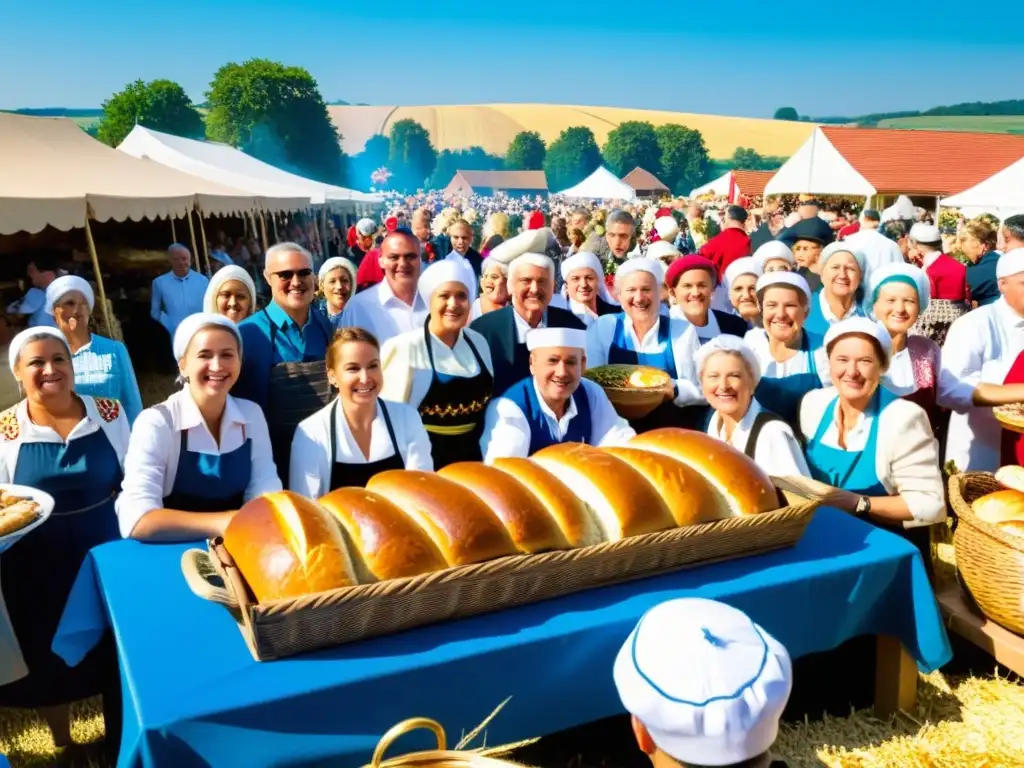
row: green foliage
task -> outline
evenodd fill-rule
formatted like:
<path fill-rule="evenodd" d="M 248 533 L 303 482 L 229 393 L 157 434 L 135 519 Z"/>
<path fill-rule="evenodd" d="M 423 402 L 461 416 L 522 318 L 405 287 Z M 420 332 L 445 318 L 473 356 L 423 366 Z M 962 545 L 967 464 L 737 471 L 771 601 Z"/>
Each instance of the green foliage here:
<path fill-rule="evenodd" d="M 549 189 L 554 192 L 560 191 L 576 184 L 595 171 L 601 164 L 601 154 L 592 131 L 586 127 L 569 127 L 561 132 L 559 136 L 548 148 L 543 165 Z"/>
<path fill-rule="evenodd" d="M 610 132 L 602 151 L 605 162 L 611 171 L 621 178 L 639 166 L 657 176 L 661 176 L 661 151 L 655 128 L 651 123 L 643 121 L 625 121 Z"/>
<path fill-rule="evenodd" d="M 489 154 L 482 148 L 477 146 L 461 150 L 444 150 L 438 155 L 436 167 L 427 182 L 427 189 L 442 189 L 448 185 L 457 171 L 462 170 L 502 170 L 505 166 L 505 161 L 501 157 Z"/>
<path fill-rule="evenodd" d="M 776 170 L 785 162 L 785 158 L 774 156 L 763 156 L 752 148 L 739 147 L 735 151 L 728 165 L 729 169 L 740 170 Z"/>
<path fill-rule="evenodd" d="M 327 183 L 342 184 L 344 167 L 339 135 L 330 119 L 316 81 L 306 69 L 263 59 L 252 59 L 241 64 L 229 63 L 217 70 L 207 94 L 209 109 L 206 122 L 208 138 L 238 147 L 268 163 Z"/>
<path fill-rule="evenodd" d="M 345 176 L 349 184 L 358 189 L 367 190 L 371 185 L 371 174 L 378 169 L 387 166 L 390 152 L 390 141 L 388 137 L 381 134 L 375 134 L 368 139 L 362 151 L 348 159 L 347 170 Z"/>
<path fill-rule="evenodd" d="M 531 131 L 522 131 L 515 136 L 510 144 L 504 159 L 504 168 L 508 170 L 542 170 L 547 148 L 539 133 Z"/>
<path fill-rule="evenodd" d="M 677 124 L 667 124 L 658 127 L 655 132 L 661 155 L 661 173 L 659 177 L 675 195 L 688 194 L 690 190 L 704 182 L 711 163 L 702 135 L 699 131 Z"/>
<path fill-rule="evenodd" d="M 148 83 L 138 80 L 113 95 L 103 103 L 103 114 L 98 124 L 95 135 L 99 140 L 112 147 L 119 145 L 137 124 L 152 129 L 188 138 L 201 138 L 204 130 L 202 117 L 180 85 L 168 80 L 155 80 Z"/>
<path fill-rule="evenodd" d="M 433 172 L 437 164 L 437 153 L 425 128 L 413 119 L 403 119 L 393 124 L 390 134 L 390 146 L 388 168 L 394 174 L 391 181 L 392 188 L 401 190 L 414 191 L 424 187 L 427 179 Z"/>
<path fill-rule="evenodd" d="M 774 113 L 774 120 L 798 121 L 800 119 L 797 110 L 792 107 L 781 107 Z"/>

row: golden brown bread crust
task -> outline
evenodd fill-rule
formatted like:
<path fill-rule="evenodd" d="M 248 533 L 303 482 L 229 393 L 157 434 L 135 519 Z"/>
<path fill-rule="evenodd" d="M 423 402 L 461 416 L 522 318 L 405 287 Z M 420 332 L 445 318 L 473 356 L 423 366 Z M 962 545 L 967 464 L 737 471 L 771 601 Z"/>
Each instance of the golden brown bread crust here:
<path fill-rule="evenodd" d="M 1009 520 L 999 524 L 997 527 L 1004 532 L 1016 536 L 1024 537 L 1024 520 Z"/>
<path fill-rule="evenodd" d="M 1013 520 L 1024 521 L 1024 493 L 1014 490 L 1003 490 L 988 494 L 975 500 L 971 506 L 972 510 L 979 519 L 990 524 L 999 524 Z"/>
<path fill-rule="evenodd" d="M 347 534 L 350 552 L 359 583 L 366 583 L 413 576 L 445 569 L 447 565 L 440 551 L 424 530 L 396 506 L 385 498 L 362 488 L 348 487 L 334 490 L 317 500 L 320 506 L 335 516 Z"/>
<path fill-rule="evenodd" d="M 662 428 L 638 435 L 629 441 L 628 447 L 652 451 L 672 457 L 691 467 L 709 481 L 713 490 L 728 501 L 734 515 L 754 514 L 779 508 L 778 494 L 767 474 L 752 460 L 728 444 L 701 432 L 676 428 Z"/>
<path fill-rule="evenodd" d="M 457 462 L 438 471 L 438 476 L 451 480 L 468 489 L 480 498 L 500 520 L 521 552 L 532 553 L 569 548 L 568 542 L 554 518 L 538 498 L 515 478 L 497 469 L 478 462 Z"/>
<path fill-rule="evenodd" d="M 4 536 L 18 531 L 34 522 L 41 514 L 39 504 L 31 500 L 16 502 L 0 510 L 0 536 Z"/>
<path fill-rule="evenodd" d="M 718 520 L 732 515 L 730 509 L 712 490 L 708 481 L 696 470 L 669 456 L 653 452 L 630 447 L 609 447 L 602 450 L 626 462 L 643 475 L 654 487 L 665 502 L 677 525 L 683 526 Z"/>
<path fill-rule="evenodd" d="M 600 449 L 578 443 L 563 443 L 546 447 L 533 455 L 531 459 L 558 476 L 576 493 L 580 495 L 596 514 L 608 539 L 612 541 L 622 538 L 664 530 L 675 526 L 674 520 L 664 501 L 654 487 L 645 477 L 626 462 Z"/>
<path fill-rule="evenodd" d="M 1000 468 L 995 474 L 995 480 L 1008 489 L 1024 492 L 1024 467 L 1017 465 L 1008 465 Z"/>
<path fill-rule="evenodd" d="M 541 502 L 557 523 L 571 548 L 593 545 L 604 541 L 602 529 L 592 511 L 562 482 L 554 475 L 535 462 L 525 458 L 500 458 L 493 461 L 493 467 L 513 477 L 532 492 Z"/>
<path fill-rule="evenodd" d="M 515 554 L 517 550 L 511 538 L 499 519 L 480 498 L 463 486 L 430 472 L 407 470 L 388 470 L 373 477 L 367 484 L 367 489 L 383 496 L 401 509 L 422 527 L 437 546 L 448 565 L 453 566 L 475 563 Z"/>
<path fill-rule="evenodd" d="M 247 502 L 233 517 L 224 534 L 224 543 L 258 601 L 263 602 L 351 586 L 356 583 L 353 567 L 339 527 L 330 514 L 311 501 L 295 493 L 283 491 L 264 495 Z"/>

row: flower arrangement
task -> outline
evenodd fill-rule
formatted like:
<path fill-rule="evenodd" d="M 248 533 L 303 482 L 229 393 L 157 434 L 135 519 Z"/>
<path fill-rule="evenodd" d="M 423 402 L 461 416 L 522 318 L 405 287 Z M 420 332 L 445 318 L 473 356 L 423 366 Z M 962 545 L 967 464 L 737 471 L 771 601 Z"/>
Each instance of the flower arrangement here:
<path fill-rule="evenodd" d="M 939 213 L 938 225 L 941 233 L 951 234 L 957 231 L 961 219 L 959 210 L 952 208 L 945 208 Z"/>
<path fill-rule="evenodd" d="M 473 208 L 467 208 L 462 212 L 462 217 L 469 224 L 473 225 L 479 220 L 479 215 L 477 211 Z"/>
<path fill-rule="evenodd" d="M 449 207 L 442 210 L 440 214 L 434 218 L 431 224 L 431 231 L 435 236 L 439 236 L 445 234 L 448 228 L 454 220 L 460 217 L 460 213 L 458 209 L 453 207 Z"/>
<path fill-rule="evenodd" d="M 387 168 L 382 166 L 371 173 L 371 181 L 375 187 L 386 187 L 390 179 L 393 174 Z"/>
<path fill-rule="evenodd" d="M 997 231 L 1001 228 L 1001 222 L 999 218 L 993 214 L 985 212 L 987 213 L 982 213 L 974 217 L 973 221 L 983 221 L 989 225 L 993 229 Z"/>

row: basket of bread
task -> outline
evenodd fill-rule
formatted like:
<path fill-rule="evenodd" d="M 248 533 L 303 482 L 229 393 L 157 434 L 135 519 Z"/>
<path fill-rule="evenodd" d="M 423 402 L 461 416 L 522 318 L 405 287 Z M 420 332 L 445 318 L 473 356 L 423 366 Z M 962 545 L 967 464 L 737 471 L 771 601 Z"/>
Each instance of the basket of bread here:
<path fill-rule="evenodd" d="M 640 419 L 654 411 L 666 398 L 666 390 L 672 386 L 672 379 L 666 372 L 650 366 L 623 364 L 610 364 L 587 369 L 583 375 L 601 386 L 618 414 L 628 420 Z"/>
<path fill-rule="evenodd" d="M 49 494 L 34 488 L 22 485 L 0 484 L 0 553 L 4 552 L 29 533 L 43 524 L 52 512 L 55 504 L 54 500 Z"/>
<path fill-rule="evenodd" d="M 953 537 L 957 566 L 964 584 L 980 610 L 991 620 L 1017 634 L 1024 635 L 1024 466 L 1004 466 L 997 473 L 969 472 L 952 475 L 949 480 L 950 501 L 959 518 Z"/>
<path fill-rule="evenodd" d="M 496 755 L 488 754 L 489 750 L 470 750 L 463 748 L 461 744 L 452 749 L 448 748 L 444 730 L 440 724 L 428 718 L 413 718 L 399 723 L 384 734 L 377 745 L 370 764 L 363 768 L 526 768 L 528 767 L 499 758 L 503 750 L 499 748 Z M 417 730 L 428 730 L 433 733 L 437 746 L 435 750 L 419 751 L 388 758 L 384 755 L 397 739 Z"/>
<path fill-rule="evenodd" d="M 435 473 L 392 469 L 375 475 L 364 488 L 338 488 L 315 502 L 285 491 L 250 500 L 236 515 L 221 538 L 210 541 L 210 551 L 188 550 L 181 561 L 188 583 L 197 595 L 230 606 L 256 659 L 273 659 L 452 619 L 494 611 L 713 561 L 745 556 L 796 544 L 818 503 L 778 489 L 754 462 L 724 442 L 693 430 L 659 429 L 634 437 L 626 447 L 603 449 L 576 443 L 554 445 L 525 458 L 498 459 L 491 465 L 473 462 L 453 464 Z"/>

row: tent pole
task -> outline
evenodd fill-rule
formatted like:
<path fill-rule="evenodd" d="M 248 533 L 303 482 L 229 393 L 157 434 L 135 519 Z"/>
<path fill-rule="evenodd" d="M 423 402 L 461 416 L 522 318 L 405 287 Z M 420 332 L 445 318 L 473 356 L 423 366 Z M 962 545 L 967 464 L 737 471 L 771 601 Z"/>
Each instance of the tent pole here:
<path fill-rule="evenodd" d="M 261 232 L 263 245 L 264 255 L 269 248 L 269 245 L 266 224 L 265 221 L 265 214 L 261 211 L 260 220 Z"/>
<path fill-rule="evenodd" d="M 328 232 L 328 213 L 326 199 L 322 210 L 321 223 L 321 263 L 329 257 Z"/>
<path fill-rule="evenodd" d="M 108 308 L 104 285 L 101 273 L 95 244 L 91 230 L 89 215 L 88 210 L 84 222 L 87 245 L 95 275 L 99 293 L 100 305 L 106 330 L 109 338 L 115 339 L 113 328 L 112 321 L 108 313 Z"/>
<path fill-rule="evenodd" d="M 189 209 L 186 215 L 188 221 L 193 255 L 195 260 L 195 267 L 197 272 L 201 272 L 199 257 L 193 222 L 191 216 L 191 209 Z"/>
<path fill-rule="evenodd" d="M 206 273 L 207 277 L 211 276 L 212 272 L 209 259 L 207 238 L 205 234 L 205 229 L 201 210 L 196 212 L 199 216 L 200 232 L 202 248 L 206 267 Z"/>
<path fill-rule="evenodd" d="M 172 236 L 172 243 L 178 243 L 175 229 L 175 224 L 173 216 L 169 216 L 170 221 Z"/>
<path fill-rule="evenodd" d="M 276 243 L 280 242 L 277 225 L 276 218 L 276 214 L 273 212 L 271 216 L 272 220 L 272 225 L 274 238 Z"/>

